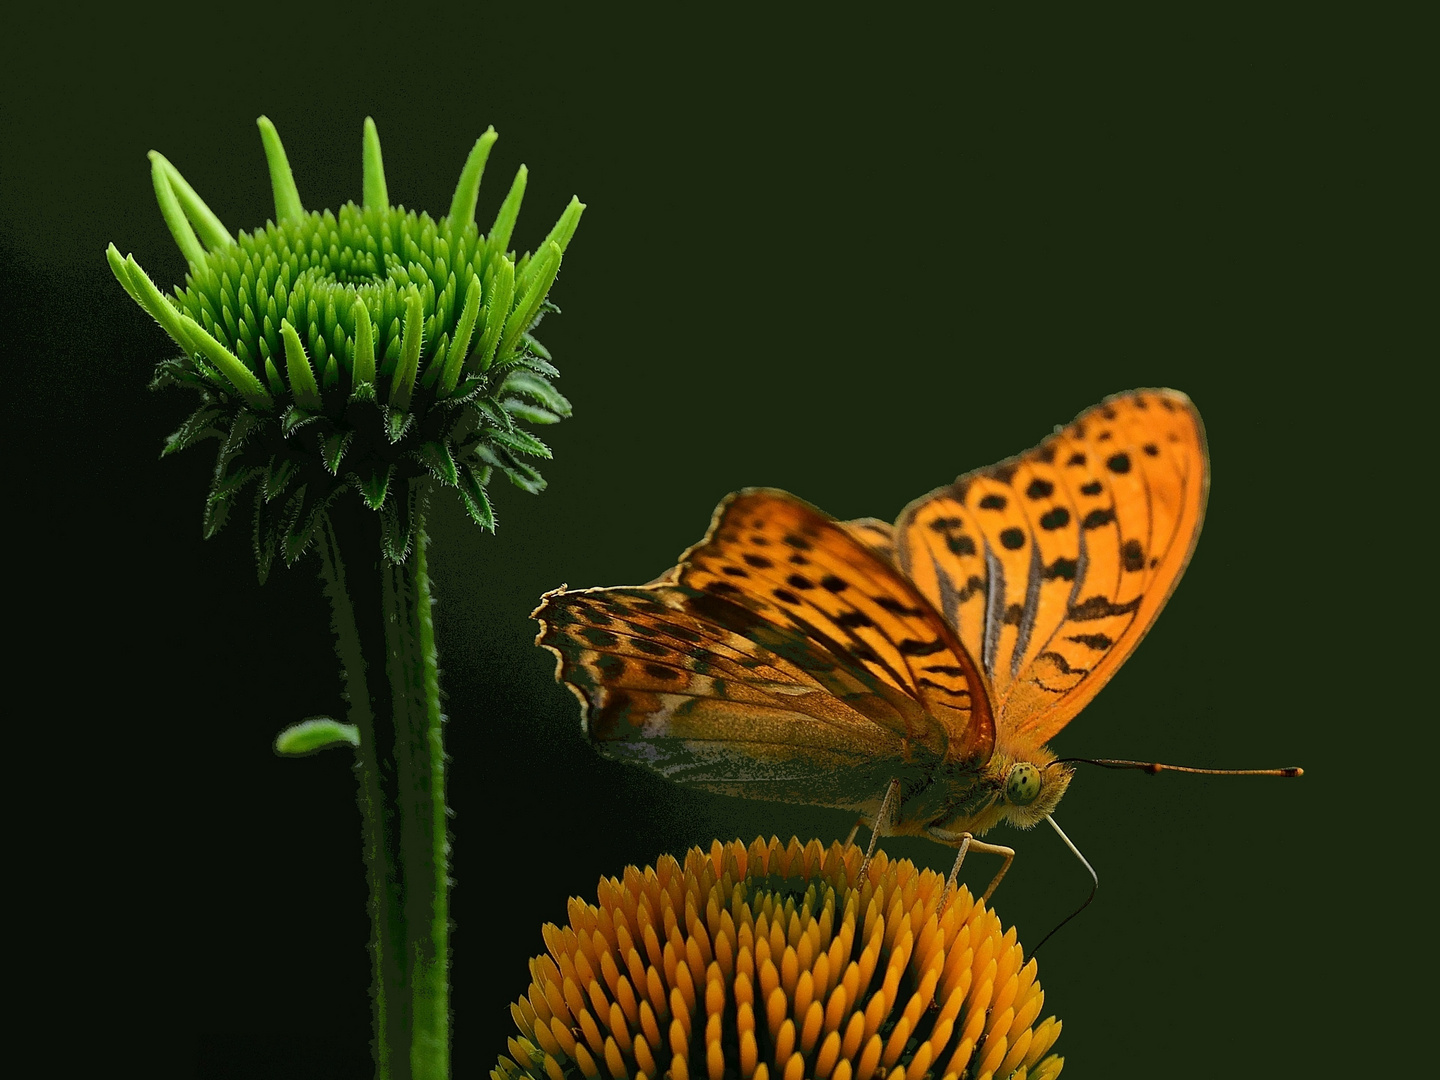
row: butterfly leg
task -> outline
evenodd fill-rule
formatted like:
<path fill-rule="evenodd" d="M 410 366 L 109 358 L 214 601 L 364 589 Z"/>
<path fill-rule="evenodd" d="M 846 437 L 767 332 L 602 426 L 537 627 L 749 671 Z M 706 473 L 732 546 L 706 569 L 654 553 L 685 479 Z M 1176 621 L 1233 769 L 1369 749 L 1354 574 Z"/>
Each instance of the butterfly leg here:
<path fill-rule="evenodd" d="M 900 791 L 900 782 L 896 779 L 892 779 L 888 785 L 872 828 L 872 835 L 859 871 L 856 878 L 857 883 L 862 882 L 875 848 L 882 824 L 887 820 L 886 815 L 892 799 L 898 799 Z"/>
<path fill-rule="evenodd" d="M 962 834 L 956 860 L 947 881 L 947 903 L 949 894 L 954 889 L 959 870 L 968 852 L 972 850 L 985 854 L 993 854 L 1003 856 L 1004 862 L 981 898 L 981 902 L 988 902 L 1010 867 L 1015 855 L 1014 849 L 1005 846 L 989 844 L 975 839 L 969 832 Z"/>

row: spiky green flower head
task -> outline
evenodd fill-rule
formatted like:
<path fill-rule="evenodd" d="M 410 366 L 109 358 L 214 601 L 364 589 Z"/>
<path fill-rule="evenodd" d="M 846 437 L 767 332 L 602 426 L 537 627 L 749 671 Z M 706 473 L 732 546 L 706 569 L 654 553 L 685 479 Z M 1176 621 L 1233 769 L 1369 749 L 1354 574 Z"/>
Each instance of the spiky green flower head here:
<path fill-rule="evenodd" d="M 198 392 L 201 404 L 166 442 L 165 455 L 214 436 L 221 444 L 203 521 L 206 538 L 218 531 L 243 489 L 254 484 L 256 554 L 262 581 L 277 551 L 292 565 L 312 542 L 326 507 L 349 490 L 382 515 L 385 555 L 398 563 L 409 552 L 416 526 L 416 501 L 428 478 L 456 492 L 476 524 L 493 531 L 496 519 L 485 487 L 497 469 L 525 492 L 539 492 L 545 481 L 522 457 L 549 458 L 549 449 L 522 425 L 552 423 L 570 414 L 570 403 L 551 385 L 558 372 L 531 331 L 552 306 L 547 297 L 585 206 L 573 199 L 537 251 L 517 258 L 509 246 L 528 176 L 522 164 L 488 234 L 479 233 L 474 215 L 483 168 L 496 136 L 492 128 L 477 140 L 462 171 L 448 214 L 438 220 L 389 203 L 376 127 L 368 117 L 363 130 L 363 204 L 346 203 L 338 213 L 305 211 L 280 140 L 269 119 L 258 119 L 276 203 L 276 221 L 234 237 L 167 159 L 152 151 L 152 175 L 160 210 L 190 266 L 183 285 L 164 295 L 135 261 L 109 245 L 109 265 L 130 296 L 162 326 L 183 352 L 159 363 L 154 385 L 180 385 Z"/>

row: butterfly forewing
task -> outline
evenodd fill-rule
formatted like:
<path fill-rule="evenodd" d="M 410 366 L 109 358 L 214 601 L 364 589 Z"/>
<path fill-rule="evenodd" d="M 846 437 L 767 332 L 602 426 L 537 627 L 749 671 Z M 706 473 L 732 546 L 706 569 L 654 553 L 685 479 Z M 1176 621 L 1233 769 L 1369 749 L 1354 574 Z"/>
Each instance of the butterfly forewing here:
<path fill-rule="evenodd" d="M 940 612 L 981 665 L 1001 733 L 1039 743 L 1048 740 L 1090 700 L 1139 641 L 1174 588 L 1198 536 L 1208 481 L 1203 432 L 1190 400 L 1173 391 L 1146 390 L 1110 398 L 1031 451 L 1003 463 L 968 474 L 908 506 L 897 524 L 896 558 L 900 567 Z"/>
<path fill-rule="evenodd" d="M 822 647 L 855 672 L 867 674 L 876 692 L 899 706 L 905 738 L 962 760 L 986 760 L 994 743 L 989 708 L 971 660 L 933 608 L 871 543 L 884 541 L 884 531 L 862 522 L 844 525 L 785 492 L 754 488 L 729 497 L 718 509 L 708 537 L 682 557 L 679 580 L 683 586 L 739 604 L 763 619 L 763 628 L 778 627 Z"/>

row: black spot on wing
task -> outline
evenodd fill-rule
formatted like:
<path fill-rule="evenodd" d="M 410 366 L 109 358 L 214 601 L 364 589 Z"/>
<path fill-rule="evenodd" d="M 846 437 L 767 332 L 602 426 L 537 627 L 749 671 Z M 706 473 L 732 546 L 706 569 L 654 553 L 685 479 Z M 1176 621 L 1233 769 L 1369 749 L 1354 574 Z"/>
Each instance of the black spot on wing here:
<path fill-rule="evenodd" d="M 802 575 L 797 573 L 792 573 L 787 579 L 787 583 L 794 588 L 803 591 L 809 590 L 815 588 L 814 583 Z"/>
<path fill-rule="evenodd" d="M 941 640 L 920 641 L 911 639 L 904 639 L 898 643 L 898 648 L 901 654 L 907 656 L 926 656 L 943 651 L 947 648 Z"/>
<path fill-rule="evenodd" d="M 1122 545 L 1121 552 L 1124 569 L 1132 572 L 1144 569 L 1145 565 L 1145 557 L 1141 543 L 1136 539 L 1129 539 Z"/>
<path fill-rule="evenodd" d="M 789 533 L 783 539 L 783 543 L 799 550 L 806 551 L 811 550 L 813 545 L 806 538 L 794 533 Z"/>
<path fill-rule="evenodd" d="M 739 567 L 726 565 L 721 567 L 721 572 L 727 576 L 743 578 L 748 578 L 750 573 Z"/>
<path fill-rule="evenodd" d="M 742 555 L 743 560 L 751 566 L 756 568 L 763 569 L 769 568 L 773 566 L 773 562 L 768 558 L 764 556 L 748 552 Z"/>
<path fill-rule="evenodd" d="M 1070 522 L 1070 512 L 1065 507 L 1054 507 L 1039 518 L 1041 527 L 1048 531 L 1052 531 L 1063 527 Z"/>
<path fill-rule="evenodd" d="M 1080 489 L 1081 493 L 1088 496 L 1095 496 L 1100 494 L 1103 490 L 1103 485 L 1099 480 L 1094 480 L 1082 485 Z"/>
<path fill-rule="evenodd" d="M 1003 495 L 991 493 L 983 497 L 978 504 L 979 508 L 989 510 L 1003 510 L 1007 504 L 1007 499 Z"/>
<path fill-rule="evenodd" d="M 1042 573 L 1044 580 L 1054 580 L 1058 578 L 1068 581 L 1075 580 L 1078 564 L 1076 560 L 1064 557 L 1058 557 L 1048 566 L 1043 569 Z"/>
<path fill-rule="evenodd" d="M 925 610 L 918 608 L 912 607 L 895 598 L 887 596 L 881 596 L 872 598 L 876 604 L 885 610 L 898 615 L 919 617 L 925 615 Z"/>
<path fill-rule="evenodd" d="M 1012 625 L 1019 626 L 1022 620 L 1024 613 L 1024 606 L 1019 603 L 1011 603 L 1006 607 L 1002 621 L 1002 625 Z"/>
<path fill-rule="evenodd" d="M 1082 524 L 1084 529 L 1091 530 L 1104 526 L 1114 521 L 1115 517 L 1113 509 L 1096 509 L 1087 514 Z"/>
<path fill-rule="evenodd" d="M 1106 461 L 1107 468 L 1111 471 L 1117 474 L 1124 474 L 1130 472 L 1131 464 L 1128 454 L 1121 452 L 1113 455 Z"/>
<path fill-rule="evenodd" d="M 963 535 L 947 537 L 946 545 L 951 552 L 957 555 L 969 557 L 976 555 L 976 545 L 971 537 Z"/>
<path fill-rule="evenodd" d="M 1002 531 L 999 538 L 1002 546 L 1009 550 L 1017 550 L 1023 547 L 1025 543 L 1025 534 L 1020 528 L 1012 527 Z"/>
<path fill-rule="evenodd" d="M 1081 668 L 1071 668 L 1064 656 L 1056 652 L 1048 651 L 1042 653 L 1037 657 L 1037 661 L 1042 659 L 1051 661 L 1063 674 L 1077 674 L 1081 675 L 1088 674 L 1089 669 Z"/>
<path fill-rule="evenodd" d="M 1105 634 L 1081 634 L 1068 636 L 1067 640 L 1075 642 L 1096 651 L 1104 651 L 1109 649 L 1115 642 Z"/>
<path fill-rule="evenodd" d="M 838 626 L 848 629 L 862 627 L 869 627 L 874 625 L 873 621 L 864 613 L 857 611 L 847 611 L 839 614 L 834 620 Z"/>
<path fill-rule="evenodd" d="M 820 580 L 821 587 L 833 593 L 837 594 L 842 592 L 848 587 L 848 583 L 842 579 L 832 574 L 828 574 Z"/>
<path fill-rule="evenodd" d="M 643 667 L 646 673 L 655 678 L 670 681 L 682 678 L 682 673 L 667 666 L 651 662 L 647 662 Z"/>
<path fill-rule="evenodd" d="M 772 594 L 775 598 L 788 605 L 797 605 L 801 602 L 799 597 L 794 593 L 786 589 L 777 587 L 772 589 Z"/>
<path fill-rule="evenodd" d="M 1079 603 L 1070 605 L 1067 617 L 1076 621 L 1085 621 L 1133 613 L 1140 605 L 1142 597 L 1137 597 L 1123 604 L 1115 604 L 1106 597 L 1098 595 L 1090 597 Z"/>
<path fill-rule="evenodd" d="M 1027 486 L 1025 494 L 1029 499 L 1036 500 L 1047 498 L 1053 493 L 1054 487 L 1053 483 L 1044 479 L 1036 478 Z"/>

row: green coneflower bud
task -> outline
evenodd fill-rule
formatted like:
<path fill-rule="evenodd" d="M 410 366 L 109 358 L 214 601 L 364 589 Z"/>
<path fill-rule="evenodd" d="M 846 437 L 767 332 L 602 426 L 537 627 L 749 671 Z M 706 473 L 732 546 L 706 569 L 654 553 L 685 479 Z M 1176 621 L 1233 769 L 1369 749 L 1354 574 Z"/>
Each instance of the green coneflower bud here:
<path fill-rule="evenodd" d="M 487 235 L 474 222 L 480 181 L 496 133 L 488 131 L 477 140 L 462 170 L 448 215 L 437 220 L 389 204 L 376 125 L 367 117 L 363 134 L 363 204 L 347 203 L 336 212 L 305 211 L 278 134 L 267 118 L 258 121 L 274 192 L 277 220 L 251 232 L 230 233 L 164 155 L 149 154 L 160 212 L 190 265 L 183 286 L 163 294 L 134 260 L 110 245 L 106 258 L 125 291 L 171 336 L 182 355 L 159 363 L 154 385 L 184 384 L 200 393 L 199 407 L 166 442 L 166 455 L 213 435 L 221 444 L 205 516 L 206 537 L 220 529 L 242 488 L 255 484 L 255 541 L 262 580 L 277 548 L 291 564 L 309 547 L 324 508 L 348 488 L 383 515 L 386 556 L 398 562 L 409 552 L 414 527 L 408 494 L 411 483 L 429 477 L 455 490 L 476 523 L 493 530 L 496 521 L 485 486 L 497 468 L 524 491 L 539 492 L 545 481 L 521 456 L 550 457 L 548 448 L 520 424 L 548 424 L 570 415 L 570 404 L 550 382 L 559 374 L 530 332 L 550 306 L 547 298 L 584 207 L 573 199 L 534 255 L 508 251 L 527 176 L 522 166 Z"/>

